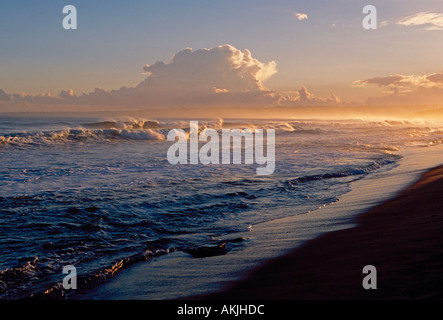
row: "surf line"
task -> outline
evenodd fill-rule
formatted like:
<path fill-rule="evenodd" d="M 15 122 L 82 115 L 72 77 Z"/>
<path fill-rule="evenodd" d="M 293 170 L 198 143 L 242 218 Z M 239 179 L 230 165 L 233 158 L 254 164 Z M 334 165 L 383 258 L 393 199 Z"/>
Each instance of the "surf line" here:
<path fill-rule="evenodd" d="M 174 129 L 170 130 L 167 136 L 167 141 L 176 141 L 169 148 L 167 152 L 167 158 L 169 163 L 174 165 L 179 164 L 220 164 L 220 153 L 221 155 L 221 164 L 231 164 L 232 157 L 232 164 L 242 164 L 242 158 L 244 158 L 244 164 L 254 164 L 263 165 L 256 168 L 256 175 L 271 175 L 275 169 L 275 129 L 267 129 L 265 139 L 263 129 L 222 129 L 220 135 L 217 130 L 209 128 L 199 129 L 198 121 L 190 121 L 189 138 L 184 129 Z M 264 145 L 264 140 L 266 140 L 266 156 Z M 199 143 L 201 146 L 199 150 Z"/>

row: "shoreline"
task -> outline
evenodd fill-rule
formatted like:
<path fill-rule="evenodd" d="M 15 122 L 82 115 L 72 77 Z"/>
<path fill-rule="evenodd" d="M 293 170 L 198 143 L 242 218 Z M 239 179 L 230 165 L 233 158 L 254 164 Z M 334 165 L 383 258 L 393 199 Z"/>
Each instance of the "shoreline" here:
<path fill-rule="evenodd" d="M 397 167 L 390 170 L 382 170 L 352 183 L 352 191 L 344 195 L 338 201 L 307 214 L 291 216 L 254 225 L 252 231 L 235 234 L 230 236 L 247 238 L 247 244 L 242 250 L 231 252 L 226 255 L 203 258 L 191 258 L 188 254 L 178 251 L 154 259 L 146 263 L 137 264 L 121 271 L 115 278 L 93 290 L 84 294 L 76 295 L 72 299 L 113 300 L 155 300 L 206 299 L 210 295 L 219 293 L 245 278 L 254 270 L 262 265 L 279 258 L 321 236 L 337 230 L 352 228 L 355 224 L 354 220 L 369 209 L 394 197 L 402 190 L 414 182 L 427 170 L 441 163 L 440 155 L 443 151 L 443 144 L 429 148 L 414 148 L 402 153 L 403 158 Z M 424 152 L 427 158 L 422 158 Z"/>
<path fill-rule="evenodd" d="M 443 191 L 443 164 L 424 173 L 419 180 L 399 193 L 396 197 L 386 201 L 357 216 L 355 220 L 356 226 L 352 228 L 329 232 L 309 241 L 285 255 L 273 259 L 250 271 L 246 278 L 232 283 L 220 292 L 197 297 L 198 299 L 293 300 L 388 299 L 443 299 L 443 199 L 440 195 Z M 365 265 L 374 265 L 377 271 L 377 290 L 365 290 L 361 284 L 366 275 L 361 272 Z"/>

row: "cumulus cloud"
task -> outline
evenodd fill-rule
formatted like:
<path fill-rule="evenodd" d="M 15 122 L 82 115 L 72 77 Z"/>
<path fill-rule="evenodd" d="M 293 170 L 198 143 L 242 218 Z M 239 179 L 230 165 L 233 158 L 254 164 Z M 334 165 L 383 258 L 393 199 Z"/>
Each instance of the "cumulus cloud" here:
<path fill-rule="evenodd" d="M 308 19 L 308 15 L 304 13 L 295 13 L 294 15 L 297 19 L 299 21 L 306 20 Z"/>
<path fill-rule="evenodd" d="M 200 105 L 209 106 L 230 103 L 234 105 L 242 105 L 256 103 L 260 105 L 274 103 L 277 99 L 273 93 L 264 86 L 263 82 L 269 78 L 277 72 L 275 61 L 264 63 L 253 57 L 248 49 L 242 51 L 230 45 L 222 45 L 211 49 L 193 50 L 189 48 L 183 50 L 174 55 L 170 63 L 158 62 L 152 65 L 145 65 L 144 70 L 149 76 L 134 88 L 126 88 L 114 94 L 122 97 L 125 101 L 137 99 L 150 102 L 156 105 Z"/>
<path fill-rule="evenodd" d="M 339 105 L 341 101 L 340 98 L 333 94 L 329 98 L 317 97 L 312 93 L 308 91 L 308 89 L 303 85 L 298 91 L 294 92 L 288 91 L 290 92 L 285 92 L 284 96 L 282 92 L 282 96 L 280 102 L 279 102 L 281 106 L 334 106 Z"/>
<path fill-rule="evenodd" d="M 67 90 L 62 90 L 59 95 L 59 97 L 64 99 L 66 98 L 70 98 L 74 97 L 74 91 L 71 89 Z"/>
<path fill-rule="evenodd" d="M 426 30 L 443 30 L 443 13 L 427 12 L 422 12 L 406 17 L 398 21 L 397 24 L 405 26 L 424 26 Z"/>
<path fill-rule="evenodd" d="M 149 76 L 139 87 L 151 88 L 155 86 L 155 90 L 168 89 L 194 91 L 213 91 L 214 88 L 231 91 L 251 91 L 264 90 L 263 82 L 277 72 L 275 60 L 264 64 L 252 56 L 250 50 L 241 51 L 230 45 L 223 45 L 210 49 L 204 49 L 193 51 L 189 48 L 181 51 L 175 55 L 170 63 L 158 62 L 153 65 L 145 65 L 144 70 Z"/>

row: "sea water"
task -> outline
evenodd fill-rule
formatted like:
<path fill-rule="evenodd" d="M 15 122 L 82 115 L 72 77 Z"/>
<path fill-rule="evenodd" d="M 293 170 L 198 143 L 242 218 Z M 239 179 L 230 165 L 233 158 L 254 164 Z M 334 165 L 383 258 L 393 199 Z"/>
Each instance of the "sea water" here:
<path fill-rule="evenodd" d="M 418 121 L 398 121 L 388 120 L 366 121 L 356 119 L 339 121 L 313 120 L 234 120 L 230 119 L 198 120 L 201 128 L 224 129 L 276 129 L 275 173 L 264 176 L 256 175 L 256 165 L 239 164 L 173 165 L 168 162 L 167 153 L 172 143 L 165 138 L 171 129 L 189 129 L 189 120 L 174 119 L 38 117 L 2 116 L 0 123 L 0 299 L 13 299 L 39 295 L 50 289 L 57 295 L 67 294 L 60 289 L 63 266 L 75 265 L 83 288 L 92 289 L 135 263 L 148 262 L 154 257 L 174 252 L 192 255 L 229 255 L 252 244 L 232 235 L 251 230 L 258 224 L 295 215 L 307 215 L 314 210 L 335 202 L 352 189 L 352 182 L 377 172 L 394 169 L 401 158 L 400 151 L 419 146 L 425 148 L 442 143 L 443 131 L 438 123 Z"/>

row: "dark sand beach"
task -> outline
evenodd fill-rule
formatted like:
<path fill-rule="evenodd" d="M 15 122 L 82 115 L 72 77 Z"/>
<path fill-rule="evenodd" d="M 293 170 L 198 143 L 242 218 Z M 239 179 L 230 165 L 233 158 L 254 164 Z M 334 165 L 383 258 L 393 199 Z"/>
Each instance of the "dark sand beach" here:
<path fill-rule="evenodd" d="M 246 278 L 234 283 L 221 292 L 204 297 L 211 299 L 276 299 L 280 300 L 301 299 L 443 299 L 443 166 L 439 166 L 427 172 L 415 183 L 403 191 L 396 197 L 372 208 L 367 212 L 357 217 L 355 227 L 328 233 L 306 243 L 300 247 L 285 255 L 271 260 L 250 272 Z M 367 275 L 361 272 L 366 265 L 374 265 L 377 271 L 377 289 L 365 290 L 362 285 L 363 278 Z"/>

